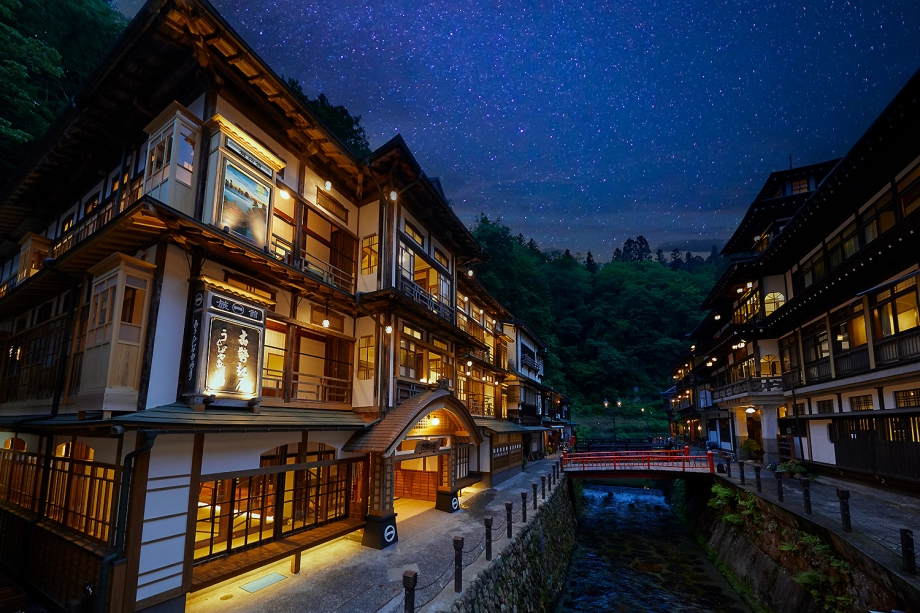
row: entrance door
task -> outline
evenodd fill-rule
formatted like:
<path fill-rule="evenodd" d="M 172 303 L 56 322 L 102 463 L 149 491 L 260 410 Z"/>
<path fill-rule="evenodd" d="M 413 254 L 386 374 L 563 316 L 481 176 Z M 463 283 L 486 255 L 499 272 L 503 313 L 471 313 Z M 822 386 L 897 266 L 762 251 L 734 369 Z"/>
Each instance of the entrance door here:
<path fill-rule="evenodd" d="M 439 481 L 441 455 L 409 459 L 397 463 L 395 471 L 395 482 L 394 493 L 396 498 L 406 498 L 431 501 L 436 501 L 437 490 Z"/>
<path fill-rule="evenodd" d="M 747 414 L 747 425 L 748 437 L 753 439 L 763 448 L 761 423 L 759 417 L 755 417 L 755 414 Z"/>

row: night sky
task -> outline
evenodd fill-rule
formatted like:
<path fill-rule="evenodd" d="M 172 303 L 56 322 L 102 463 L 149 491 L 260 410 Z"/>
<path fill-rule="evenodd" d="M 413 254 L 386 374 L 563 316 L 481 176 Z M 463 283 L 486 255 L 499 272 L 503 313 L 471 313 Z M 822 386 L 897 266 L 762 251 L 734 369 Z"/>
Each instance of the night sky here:
<path fill-rule="evenodd" d="M 277 72 L 298 79 L 311 97 L 321 92 L 361 116 L 373 149 L 401 133 L 429 176 L 439 176 L 458 215 L 470 224 L 480 212 L 503 219 L 513 230 L 535 238 L 543 248 L 567 248 L 606 261 L 628 236 L 645 235 L 654 247 L 704 250 L 727 239 L 770 171 L 788 168 L 790 153 L 796 166 L 842 156 L 920 65 L 920 4 L 917 0 L 833 2 L 678 1 L 544 2 L 405 0 L 395 2 L 211 0 L 229 22 Z M 141 4 L 139 0 L 122 0 L 122 10 L 129 14 Z"/>

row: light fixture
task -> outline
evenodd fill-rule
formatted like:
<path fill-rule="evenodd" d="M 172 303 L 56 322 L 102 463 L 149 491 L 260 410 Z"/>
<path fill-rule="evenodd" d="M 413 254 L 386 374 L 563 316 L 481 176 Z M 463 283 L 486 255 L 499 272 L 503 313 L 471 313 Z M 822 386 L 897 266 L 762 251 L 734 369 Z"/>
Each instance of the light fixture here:
<path fill-rule="evenodd" d="M 643 414 L 645 411 L 644 407 L 640 409 Z"/>
<path fill-rule="evenodd" d="M 394 202 L 397 200 L 398 194 L 395 190 L 394 190 L 390 192 L 390 200 Z"/>
<path fill-rule="evenodd" d="M 393 329 L 392 325 L 386 325 L 385 328 L 385 333 L 388 334 L 392 334 L 393 330 Z"/>
<path fill-rule="evenodd" d="M 438 426 L 440 423 L 440 419 L 436 416 L 431 419 L 431 424 L 434 426 Z"/>
<path fill-rule="evenodd" d="M 468 302 L 469 300 L 470 299 L 466 296 L 464 296 L 464 302 Z"/>
<path fill-rule="evenodd" d="M 736 293 L 740 293 L 739 294 L 743 292 L 743 288 L 738 287 L 736 291 L 738 292 Z"/>
<path fill-rule="evenodd" d="M 331 327 L 330 326 L 330 321 L 328 315 L 328 302 L 327 300 L 325 307 L 325 315 L 323 320 L 322 321 L 322 327 L 327 328 Z"/>
<path fill-rule="evenodd" d="M 718 314 L 714 316 L 714 320 L 717 321 L 719 321 L 721 319 L 721 315 Z"/>
<path fill-rule="evenodd" d="M 419 380 L 419 382 L 424 384 L 427 383 L 427 379 L 424 377 Z"/>
<path fill-rule="evenodd" d="M 467 273 L 469 277 L 472 277 L 474 274 L 473 270 L 471 269 L 469 269 Z"/>
<path fill-rule="evenodd" d="M 284 189 L 279 189 L 279 194 L 282 199 L 287 200 L 291 198 L 291 197 L 288 191 Z"/>
<path fill-rule="evenodd" d="M 493 319 L 492 321 L 492 325 L 495 326 L 497 324 L 497 320 Z"/>
<path fill-rule="evenodd" d="M 696 349 L 696 345 L 694 344 L 695 345 L 691 345 L 690 350 L 691 348 L 691 351 Z"/>
<path fill-rule="evenodd" d="M 706 364 L 707 367 L 711 367 L 713 364 L 713 362 L 712 361 L 708 361 Z"/>
<path fill-rule="evenodd" d="M 751 288 L 753 287 L 753 283 L 751 282 L 747 282 L 746 287 L 750 289 Z"/>
<path fill-rule="evenodd" d="M 603 402 L 605 409 L 607 409 L 609 405 L 609 403 L 607 399 L 606 398 Z"/>
<path fill-rule="evenodd" d="M 331 191 L 332 187 L 332 185 L 331 181 L 327 180 L 324 184 L 324 187 L 326 191 Z"/>
<path fill-rule="evenodd" d="M 715 358 L 714 356 L 712 359 L 712 362 L 716 362 L 717 360 L 716 356 Z"/>
<path fill-rule="evenodd" d="M 745 412 L 749 414 L 751 414 L 755 413 L 755 409 L 752 407 L 748 407 Z"/>
<path fill-rule="evenodd" d="M 470 360 L 467 361 L 467 366 L 472 366 L 472 361 Z"/>
<path fill-rule="evenodd" d="M 754 241 L 760 241 L 762 237 L 762 236 L 759 235 L 754 237 Z"/>
<path fill-rule="evenodd" d="M 484 312 L 484 310 L 482 309 L 479 310 L 480 315 L 482 315 Z"/>
<path fill-rule="evenodd" d="M 464 373 L 468 376 L 472 375 L 471 374 L 471 372 L 470 371 L 466 371 L 466 373 Z"/>

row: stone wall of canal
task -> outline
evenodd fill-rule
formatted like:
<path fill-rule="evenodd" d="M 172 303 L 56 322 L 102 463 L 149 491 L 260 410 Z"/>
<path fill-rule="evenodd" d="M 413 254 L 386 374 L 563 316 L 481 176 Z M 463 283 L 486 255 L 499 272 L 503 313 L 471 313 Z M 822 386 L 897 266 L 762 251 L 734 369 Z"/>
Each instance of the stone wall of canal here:
<path fill-rule="evenodd" d="M 499 611 L 512 611 L 523 613 L 552 611 L 565 583 L 567 569 L 575 542 L 577 519 L 572 481 L 564 477 L 539 508 L 536 517 L 521 528 L 484 569 L 480 571 L 464 592 L 451 607 L 451 613 L 481 613 Z"/>
<path fill-rule="evenodd" d="M 791 613 L 910 610 L 920 601 L 920 591 L 892 570 L 884 566 L 831 529 L 781 507 L 726 480 L 713 477 L 678 480 L 672 484 L 669 497 L 673 509 L 717 564 L 749 606 L 756 611 L 779 611 Z"/>

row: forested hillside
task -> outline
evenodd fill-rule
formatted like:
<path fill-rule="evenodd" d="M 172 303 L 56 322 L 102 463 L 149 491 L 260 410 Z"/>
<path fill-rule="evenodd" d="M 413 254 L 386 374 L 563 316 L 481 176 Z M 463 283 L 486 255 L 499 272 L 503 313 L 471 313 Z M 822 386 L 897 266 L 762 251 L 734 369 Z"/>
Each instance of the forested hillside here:
<path fill-rule="evenodd" d="M 474 267 L 479 281 L 517 317 L 527 320 L 552 348 L 547 359 L 545 383 L 563 391 L 572 399 L 577 418 L 584 422 L 603 417 L 602 400 L 624 399 L 624 419 L 636 421 L 640 405 L 653 409 L 657 429 L 664 428 L 659 393 L 667 384 L 669 371 L 678 354 L 686 347 L 686 337 L 703 315 L 699 306 L 725 265 L 722 258 L 714 254 L 705 259 L 690 254 L 652 255 L 645 238 L 629 239 L 609 263 L 598 263 L 590 252 L 581 261 L 567 251 L 544 253 L 534 241 L 527 239 L 500 222 L 481 215 L 472 231 L 485 248 L 490 260 Z"/>

